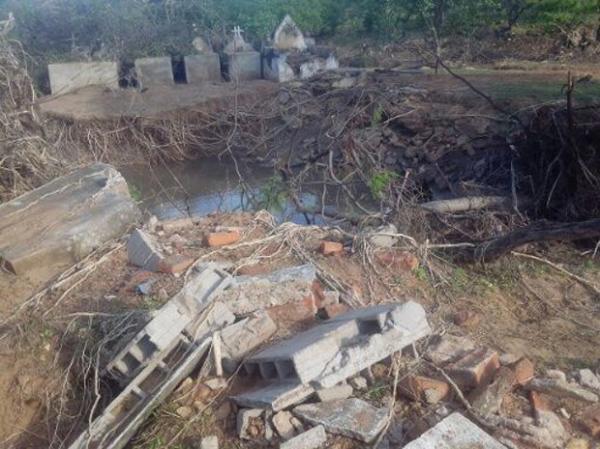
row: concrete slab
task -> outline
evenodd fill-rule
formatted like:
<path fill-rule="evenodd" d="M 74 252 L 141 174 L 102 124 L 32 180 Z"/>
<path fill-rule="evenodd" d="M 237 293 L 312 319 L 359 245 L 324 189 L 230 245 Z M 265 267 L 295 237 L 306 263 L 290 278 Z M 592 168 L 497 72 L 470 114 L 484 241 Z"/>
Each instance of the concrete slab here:
<path fill-rule="evenodd" d="M 292 382 L 278 382 L 271 385 L 249 392 L 231 398 L 238 404 L 246 407 L 269 408 L 276 412 L 302 402 L 314 393 L 314 389 L 310 386 Z"/>
<path fill-rule="evenodd" d="M 225 55 L 227 71 L 230 81 L 237 82 L 260 79 L 262 78 L 262 70 L 260 53 L 255 51 L 248 51 L 244 52 L 241 52 L 226 54 Z"/>
<path fill-rule="evenodd" d="M 127 243 L 128 260 L 132 264 L 148 271 L 152 271 L 156 272 L 160 270 L 161 263 L 163 262 L 164 258 L 163 254 L 156 241 L 151 235 L 140 229 L 136 229 L 130 236 Z"/>
<path fill-rule="evenodd" d="M 171 59 L 170 57 L 151 57 L 145 58 L 136 59 L 134 63 L 140 89 L 143 89 L 158 86 L 170 85 L 174 84 L 174 78 Z"/>
<path fill-rule="evenodd" d="M 5 268 L 16 274 L 34 274 L 41 279 L 47 279 L 83 258 L 109 240 L 122 236 L 134 222 L 140 218 L 139 210 L 129 194 L 126 181 L 117 170 L 107 164 L 95 164 L 52 181 L 9 202 L 0 205 L 0 260 Z"/>
<path fill-rule="evenodd" d="M 59 95 L 74 91 L 87 86 L 101 86 L 115 90 L 119 89 L 119 81 L 118 66 L 116 62 L 75 62 L 73 63 L 63 63 L 49 64 L 48 67 L 51 91 L 52 95 Z"/>
<path fill-rule="evenodd" d="M 279 449 L 317 449 L 325 445 L 327 441 L 327 436 L 323 426 L 317 426 L 281 444 Z"/>
<path fill-rule="evenodd" d="M 328 432 L 354 438 L 367 443 L 374 441 L 386 425 L 388 414 L 387 408 L 376 408 L 366 402 L 359 399 L 349 399 L 311 404 L 304 404 L 294 408 L 293 413 L 300 418 L 315 425 L 323 425 Z"/>
<path fill-rule="evenodd" d="M 459 413 L 454 413 L 426 432 L 419 438 L 404 446 L 404 449 L 450 449 L 465 448 L 506 449 L 506 447 Z"/>
<path fill-rule="evenodd" d="M 195 55 L 185 56 L 184 59 L 187 83 L 190 84 L 195 84 L 209 82 L 217 82 L 221 81 L 221 72 L 220 59 L 218 53 L 204 53 Z"/>

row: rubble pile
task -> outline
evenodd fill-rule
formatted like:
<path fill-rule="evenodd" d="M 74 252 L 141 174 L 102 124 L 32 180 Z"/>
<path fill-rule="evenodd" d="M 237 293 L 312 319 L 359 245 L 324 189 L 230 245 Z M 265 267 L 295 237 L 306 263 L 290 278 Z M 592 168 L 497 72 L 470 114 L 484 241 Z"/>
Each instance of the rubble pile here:
<path fill-rule="evenodd" d="M 154 410 L 163 402 L 172 403 L 177 418 L 188 422 L 207 412 L 219 423 L 219 433 L 198 436 L 198 447 L 209 449 L 219 448 L 219 438 L 236 439 L 251 444 L 288 449 L 317 449 L 345 440 L 350 447 L 362 447 L 366 444 L 417 449 L 469 447 L 502 448 L 591 448 L 591 440 L 600 438 L 600 379 L 590 368 L 569 372 L 537 369 L 531 360 L 482 346 L 464 336 L 433 332 L 424 308 L 412 299 L 353 309 L 340 301 L 343 292 L 324 291 L 315 265 L 308 264 L 289 267 L 262 274 L 231 275 L 225 263 L 198 261 L 187 264 L 186 269 L 169 272 L 175 276 L 185 276 L 182 289 L 153 314 L 147 324 L 116 353 L 102 374 L 117 381 L 121 390 L 70 447 L 123 448 Z M 168 247 L 164 230 L 193 224 L 179 222 L 175 224 L 167 222 L 136 230 L 129 236 L 128 252 L 129 262 L 146 270 L 161 271 Z M 203 238 L 202 245 L 213 246 L 243 242 L 245 230 L 220 230 Z M 224 232 L 236 235 L 221 240 Z M 325 241 L 317 251 L 322 252 L 329 242 Z M 345 257 L 338 251 L 332 257 Z"/>

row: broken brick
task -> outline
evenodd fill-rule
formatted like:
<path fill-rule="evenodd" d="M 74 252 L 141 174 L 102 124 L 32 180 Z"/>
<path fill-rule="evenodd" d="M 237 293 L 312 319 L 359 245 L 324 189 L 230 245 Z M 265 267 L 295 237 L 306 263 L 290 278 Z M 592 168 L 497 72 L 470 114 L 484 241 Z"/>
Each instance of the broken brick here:
<path fill-rule="evenodd" d="M 322 254 L 326 256 L 336 256 L 344 254 L 344 248 L 342 243 L 336 242 L 326 241 L 322 241 L 319 249 Z"/>
<path fill-rule="evenodd" d="M 234 244 L 240 240 L 241 236 L 239 231 L 231 231 L 229 232 L 220 232 L 210 233 L 206 238 L 206 242 L 209 247 L 219 247 Z"/>
<path fill-rule="evenodd" d="M 386 250 L 375 253 L 375 257 L 378 263 L 396 271 L 412 272 L 419 268 L 419 262 L 418 258 L 409 252 L 403 251 Z"/>
<path fill-rule="evenodd" d="M 582 428 L 594 438 L 600 438 L 600 405 L 594 405 L 587 408 L 584 412 L 579 421 Z"/>
<path fill-rule="evenodd" d="M 159 271 L 164 273 L 177 274 L 181 273 L 185 271 L 194 263 L 194 259 L 181 255 L 174 255 L 166 258 L 162 260 L 159 264 Z"/>
<path fill-rule="evenodd" d="M 451 378 L 460 386 L 464 388 L 476 388 L 489 383 L 500 366 L 498 353 L 486 348 L 481 348 L 472 351 L 448 367 L 447 371 Z"/>
<path fill-rule="evenodd" d="M 534 377 L 534 373 L 535 369 L 534 364 L 530 360 L 526 358 L 522 358 L 515 363 L 510 367 L 515 374 L 515 379 L 516 385 L 522 386 L 528 383 Z"/>
<path fill-rule="evenodd" d="M 322 309 L 324 313 L 323 314 L 325 319 L 330 319 L 334 317 L 345 313 L 349 311 L 350 309 L 347 305 L 340 303 L 336 304 L 332 304 L 326 306 Z"/>
<path fill-rule="evenodd" d="M 505 398 L 512 390 L 516 382 L 515 377 L 515 373 L 507 367 L 501 367 L 498 372 L 493 382 L 488 386 L 475 392 L 471 401 L 475 410 L 484 417 L 495 413 L 499 411 Z"/>
<path fill-rule="evenodd" d="M 279 323 L 289 324 L 313 320 L 318 310 L 316 304 L 314 296 L 312 294 L 303 299 L 303 300 L 269 308 L 267 312 L 272 320 Z"/>
<path fill-rule="evenodd" d="M 424 401 L 429 404 L 434 404 L 449 397 L 450 393 L 450 387 L 448 383 L 443 381 L 438 380 L 422 376 L 409 376 L 400 382 L 399 387 L 399 392 L 413 400 Z"/>
<path fill-rule="evenodd" d="M 535 391 L 531 391 L 529 396 L 530 398 L 530 403 L 532 407 L 535 416 L 538 416 L 542 412 L 551 411 L 551 407 L 549 402 L 545 395 L 542 394 Z"/>

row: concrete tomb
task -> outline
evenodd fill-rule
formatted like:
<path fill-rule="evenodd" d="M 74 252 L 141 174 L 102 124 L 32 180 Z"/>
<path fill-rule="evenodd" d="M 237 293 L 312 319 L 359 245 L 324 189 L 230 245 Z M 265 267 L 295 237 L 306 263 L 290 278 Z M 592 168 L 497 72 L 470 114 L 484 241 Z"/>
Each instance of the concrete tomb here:
<path fill-rule="evenodd" d="M 48 68 L 50 81 L 51 93 L 54 95 L 64 94 L 84 87 L 96 85 L 114 89 L 119 89 L 119 83 L 118 66 L 116 62 L 74 62 L 72 63 L 63 63 L 49 64 Z"/>
<path fill-rule="evenodd" d="M 174 77 L 171 59 L 170 57 L 148 57 L 135 60 L 135 68 L 140 89 L 156 86 L 173 85 L 174 83 Z"/>
<path fill-rule="evenodd" d="M 255 51 L 251 45 L 245 42 L 241 34 L 242 30 L 238 27 L 233 30 L 234 35 L 232 39 L 225 48 L 224 53 L 224 60 L 228 75 L 230 81 L 236 82 L 257 79 L 262 79 L 262 74 L 261 57 L 259 52 Z"/>

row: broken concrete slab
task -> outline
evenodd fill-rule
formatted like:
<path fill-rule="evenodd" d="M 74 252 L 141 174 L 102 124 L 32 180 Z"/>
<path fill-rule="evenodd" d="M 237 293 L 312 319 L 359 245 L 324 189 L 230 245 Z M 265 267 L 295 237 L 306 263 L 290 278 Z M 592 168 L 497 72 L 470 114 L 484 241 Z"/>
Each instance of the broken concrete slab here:
<path fill-rule="evenodd" d="M 156 86 L 174 85 L 174 78 L 172 66 L 172 62 L 170 57 L 148 57 L 136 59 L 134 63 L 138 82 L 140 89 L 144 89 Z"/>
<path fill-rule="evenodd" d="M 597 395 L 581 387 L 577 384 L 564 381 L 561 379 L 554 378 L 546 379 L 537 379 L 537 378 L 530 381 L 526 386 L 527 389 L 551 395 L 562 398 L 569 398 L 594 403 L 598 402 L 599 399 Z"/>
<path fill-rule="evenodd" d="M 217 436 L 213 435 L 211 436 L 207 436 L 202 438 L 200 446 L 200 449 L 219 449 L 219 441 Z"/>
<path fill-rule="evenodd" d="M 281 444 L 279 449 L 317 449 L 323 446 L 327 441 L 327 436 L 323 426 L 317 426 Z"/>
<path fill-rule="evenodd" d="M 260 309 L 266 309 L 270 307 L 283 305 L 294 302 L 300 302 L 313 295 L 313 284 L 317 279 L 316 268 L 311 264 L 285 268 L 266 275 L 248 276 L 236 276 L 231 286 L 219 296 L 219 300 L 227 304 L 230 309 L 237 315 L 245 315 Z"/>
<path fill-rule="evenodd" d="M 430 330 L 424 309 L 414 301 L 401 304 L 378 306 L 350 312 L 277 344 L 260 352 L 246 361 L 243 368 L 248 375 L 257 372 L 265 379 L 291 380 L 324 388 L 332 387 L 429 334 Z"/>
<path fill-rule="evenodd" d="M 220 334 L 223 368 L 229 372 L 234 372 L 243 358 L 270 338 L 277 330 L 277 326 L 267 312 L 260 311 L 234 324 L 223 329 Z"/>
<path fill-rule="evenodd" d="M 164 256 L 160 247 L 156 239 L 148 233 L 140 229 L 136 229 L 130 236 L 127 243 L 127 250 L 129 263 L 148 271 L 152 271 L 156 272 L 160 271 L 161 265 L 164 259 Z"/>
<path fill-rule="evenodd" d="M 317 392 L 317 396 L 320 401 L 323 402 L 346 399 L 353 395 L 353 389 L 351 385 L 347 384 L 342 384 L 330 388 L 322 389 Z"/>
<path fill-rule="evenodd" d="M 302 402 L 311 396 L 315 391 L 311 386 L 302 384 L 295 382 L 277 382 L 270 385 L 248 392 L 238 395 L 232 398 L 237 404 L 245 407 L 268 408 L 276 412 Z"/>
<path fill-rule="evenodd" d="M 184 60 L 186 75 L 187 84 L 195 84 L 209 82 L 217 82 L 221 81 L 221 72 L 220 59 L 217 53 L 209 52 L 195 55 L 185 56 Z"/>
<path fill-rule="evenodd" d="M 42 280 L 50 279 L 54 275 L 77 262 L 110 240 L 120 237 L 140 218 L 140 211 L 130 196 L 126 181 L 119 172 L 109 165 L 99 163 L 81 169 L 52 181 L 15 199 L 0 205 L 0 261 L 4 268 L 17 275 L 34 274 Z"/>
<path fill-rule="evenodd" d="M 449 449 L 466 448 L 507 449 L 504 445 L 482 430 L 468 419 L 458 412 L 450 415 L 434 427 L 426 432 L 419 438 L 404 446 L 404 449 Z"/>
<path fill-rule="evenodd" d="M 353 398 L 349 399 L 313 404 L 304 404 L 294 408 L 293 413 L 298 417 L 312 424 L 323 425 L 328 432 L 354 438 L 367 443 L 374 441 L 386 425 L 388 414 L 387 408 L 376 408 L 366 402 L 359 399 Z"/>
<path fill-rule="evenodd" d="M 294 437 L 296 433 L 296 430 L 291 422 L 293 417 L 292 413 L 287 411 L 282 411 L 277 413 L 273 416 L 272 421 L 274 427 L 277 432 L 283 440 L 288 440 Z"/>
<path fill-rule="evenodd" d="M 456 361 L 475 349 L 476 347 L 474 342 L 467 338 L 447 334 L 442 337 L 438 336 L 431 343 L 424 355 L 425 358 L 437 366 L 443 366 L 449 363 Z"/>
<path fill-rule="evenodd" d="M 116 62 L 83 62 L 61 63 L 49 64 L 48 69 L 50 85 L 52 95 L 60 95 L 80 89 L 87 86 L 103 86 L 108 88 L 117 90 L 119 87 L 119 81 L 118 66 Z"/>

